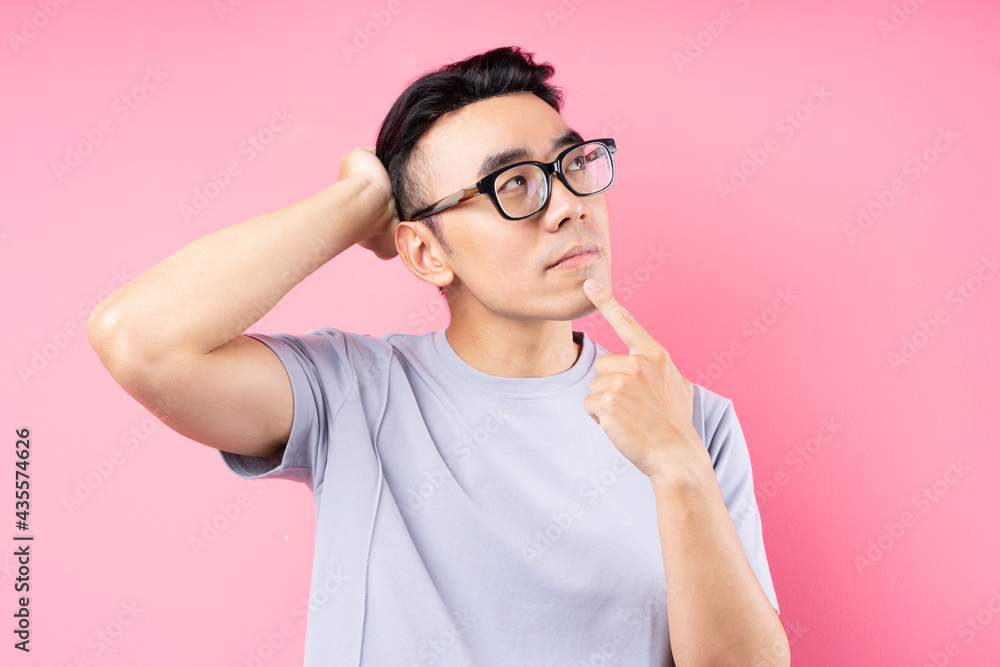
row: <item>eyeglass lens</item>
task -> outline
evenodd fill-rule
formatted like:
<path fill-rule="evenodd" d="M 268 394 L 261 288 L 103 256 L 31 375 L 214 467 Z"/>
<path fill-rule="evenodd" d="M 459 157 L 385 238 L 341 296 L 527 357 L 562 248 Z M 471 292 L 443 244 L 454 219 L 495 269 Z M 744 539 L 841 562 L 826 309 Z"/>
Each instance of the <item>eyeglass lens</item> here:
<path fill-rule="evenodd" d="M 548 199 L 547 182 L 543 171 L 535 165 L 517 165 L 501 174 L 495 182 L 497 197 L 507 215 L 514 217 L 521 217 L 531 215 L 541 209 Z M 612 175 L 612 164 L 608 149 L 601 143 L 591 143 L 580 146 L 563 157 L 561 166 L 571 190 L 578 195 L 586 195 L 598 193 L 609 185 Z"/>

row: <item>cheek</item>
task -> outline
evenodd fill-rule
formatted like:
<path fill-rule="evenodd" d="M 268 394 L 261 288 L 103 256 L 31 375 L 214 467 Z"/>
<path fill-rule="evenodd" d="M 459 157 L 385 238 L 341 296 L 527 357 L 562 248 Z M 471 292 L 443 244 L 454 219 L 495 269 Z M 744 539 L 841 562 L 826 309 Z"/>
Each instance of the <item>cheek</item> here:
<path fill-rule="evenodd" d="M 488 235 L 482 234 L 474 238 L 467 238 L 463 247 L 461 266 L 469 275 L 466 279 L 490 289 L 503 286 L 505 280 L 517 281 L 527 276 L 531 271 L 532 261 L 536 252 L 523 235 L 508 233 L 496 233 Z"/>
<path fill-rule="evenodd" d="M 531 245 L 522 240 L 512 239 L 498 240 L 492 250 L 493 258 L 491 262 L 491 269 L 495 271 L 495 279 L 498 287 L 504 287 L 512 289 L 520 289 L 526 281 L 536 281 L 538 277 L 538 270 L 534 262 L 538 251 Z"/>

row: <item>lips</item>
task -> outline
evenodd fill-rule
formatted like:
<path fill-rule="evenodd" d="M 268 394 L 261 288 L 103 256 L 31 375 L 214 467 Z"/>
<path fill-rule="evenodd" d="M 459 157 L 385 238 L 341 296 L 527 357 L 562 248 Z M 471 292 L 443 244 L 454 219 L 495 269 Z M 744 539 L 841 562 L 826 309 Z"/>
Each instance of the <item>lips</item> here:
<path fill-rule="evenodd" d="M 552 265 L 548 268 L 555 266 L 564 260 L 575 256 L 587 253 L 598 253 L 599 251 L 598 246 L 592 242 L 587 242 L 587 243 L 574 246 L 567 251 Z"/>

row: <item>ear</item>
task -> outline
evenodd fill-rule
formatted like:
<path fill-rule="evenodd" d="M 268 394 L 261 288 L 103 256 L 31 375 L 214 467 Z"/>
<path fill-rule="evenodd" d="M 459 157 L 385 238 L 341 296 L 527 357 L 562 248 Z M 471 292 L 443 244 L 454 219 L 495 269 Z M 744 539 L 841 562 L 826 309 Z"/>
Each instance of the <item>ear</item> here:
<path fill-rule="evenodd" d="M 421 222 L 399 221 L 395 231 L 395 241 L 398 254 L 401 260 L 412 273 L 422 280 L 443 288 L 453 282 L 455 276 L 448 262 L 448 256 L 427 225 Z"/>

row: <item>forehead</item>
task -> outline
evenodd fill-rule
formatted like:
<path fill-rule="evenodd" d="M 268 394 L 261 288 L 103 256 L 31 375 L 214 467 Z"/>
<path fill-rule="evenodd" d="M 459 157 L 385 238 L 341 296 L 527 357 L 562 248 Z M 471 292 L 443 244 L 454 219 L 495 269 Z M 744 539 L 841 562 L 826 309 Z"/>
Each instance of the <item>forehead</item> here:
<path fill-rule="evenodd" d="M 526 149 L 529 155 L 526 159 L 545 161 L 553 160 L 558 152 L 552 145 L 568 128 L 561 115 L 541 99 L 530 93 L 515 93 L 477 101 L 439 118 L 421 138 L 414 151 L 429 201 L 435 201 L 475 182 L 480 178 L 480 166 L 487 157 L 499 151 Z"/>

